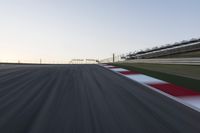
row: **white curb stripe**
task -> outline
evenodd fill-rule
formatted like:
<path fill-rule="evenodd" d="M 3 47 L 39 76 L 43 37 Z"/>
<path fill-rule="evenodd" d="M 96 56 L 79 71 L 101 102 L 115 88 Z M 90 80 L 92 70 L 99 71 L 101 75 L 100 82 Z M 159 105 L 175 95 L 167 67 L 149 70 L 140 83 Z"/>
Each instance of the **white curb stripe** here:
<path fill-rule="evenodd" d="M 166 83 L 167 83 L 167 82 L 154 78 L 152 78 L 152 77 L 141 74 L 136 74 L 132 75 L 123 75 L 131 79 L 141 83 L 148 84 L 158 84 L 163 83 L 161 84 Z"/>
<path fill-rule="evenodd" d="M 122 72 L 129 71 L 129 70 L 121 68 L 111 68 L 110 70 L 117 72 Z"/>
<path fill-rule="evenodd" d="M 114 67 L 116 67 L 111 65 L 107 65 L 103 67 L 109 68 Z"/>
<path fill-rule="evenodd" d="M 189 97 L 185 96 L 187 97 L 178 97 L 181 98 L 183 100 L 185 100 L 183 101 L 194 106 L 200 109 L 200 96 L 189 96 L 191 97 L 187 96 Z"/>

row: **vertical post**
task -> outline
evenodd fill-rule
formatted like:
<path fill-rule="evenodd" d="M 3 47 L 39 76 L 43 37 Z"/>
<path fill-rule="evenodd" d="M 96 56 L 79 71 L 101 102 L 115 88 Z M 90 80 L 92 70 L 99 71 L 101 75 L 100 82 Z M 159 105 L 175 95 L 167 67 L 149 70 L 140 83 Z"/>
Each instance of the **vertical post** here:
<path fill-rule="evenodd" d="M 40 64 L 42 64 L 42 59 L 40 59 Z"/>
<path fill-rule="evenodd" d="M 115 54 L 113 52 L 113 64 L 115 61 Z"/>

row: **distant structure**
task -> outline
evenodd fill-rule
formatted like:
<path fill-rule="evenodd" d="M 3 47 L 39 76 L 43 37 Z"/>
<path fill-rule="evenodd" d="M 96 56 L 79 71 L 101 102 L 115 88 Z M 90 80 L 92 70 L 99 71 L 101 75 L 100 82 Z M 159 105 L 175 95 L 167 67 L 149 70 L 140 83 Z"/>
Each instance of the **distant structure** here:
<path fill-rule="evenodd" d="M 85 62 L 87 64 L 94 64 L 98 63 L 98 60 L 94 59 L 86 59 Z"/>
<path fill-rule="evenodd" d="M 96 59 L 73 59 L 68 63 L 73 64 L 97 64 L 99 61 Z"/>
<path fill-rule="evenodd" d="M 146 59 L 155 58 L 174 55 L 184 53 L 195 51 L 199 51 L 200 49 L 200 38 L 198 39 L 192 39 L 189 41 L 175 42 L 177 43 L 171 44 L 167 44 L 160 47 L 152 47 L 154 48 L 139 51 L 130 53 L 121 57 L 127 60 L 132 59 Z"/>
<path fill-rule="evenodd" d="M 126 60 L 143 59 L 160 58 L 168 57 L 169 58 L 173 56 L 179 57 L 176 55 L 185 54 L 189 54 L 189 52 L 192 56 L 193 57 L 200 57 L 200 38 L 198 39 L 194 39 L 194 38 L 188 41 L 184 41 L 186 40 L 172 44 L 168 44 L 158 47 L 149 48 L 145 50 L 136 51 L 128 53 L 129 54 L 117 55 L 113 54 L 112 57 L 100 60 L 100 63 L 109 63 L 118 62 Z M 189 55 L 185 56 L 188 57 L 188 56 Z M 179 56 L 182 57 L 184 56 Z"/>
<path fill-rule="evenodd" d="M 84 59 L 72 59 L 70 62 L 70 64 L 83 64 L 84 63 Z"/>

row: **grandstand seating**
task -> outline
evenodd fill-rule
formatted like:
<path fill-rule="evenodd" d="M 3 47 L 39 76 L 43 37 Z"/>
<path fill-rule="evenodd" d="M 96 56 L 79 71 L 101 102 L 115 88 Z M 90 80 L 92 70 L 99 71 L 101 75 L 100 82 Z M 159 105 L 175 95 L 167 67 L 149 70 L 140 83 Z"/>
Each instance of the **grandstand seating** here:
<path fill-rule="evenodd" d="M 189 41 L 184 41 L 177 43 L 177 42 L 173 44 L 169 44 L 159 47 L 155 47 L 151 49 L 143 50 L 136 52 L 131 53 L 126 55 L 127 56 L 122 56 L 122 58 L 124 58 L 128 60 L 131 59 L 145 59 L 161 57 L 169 55 L 177 54 L 187 52 L 200 50 L 200 38 L 198 39 L 192 39 Z"/>

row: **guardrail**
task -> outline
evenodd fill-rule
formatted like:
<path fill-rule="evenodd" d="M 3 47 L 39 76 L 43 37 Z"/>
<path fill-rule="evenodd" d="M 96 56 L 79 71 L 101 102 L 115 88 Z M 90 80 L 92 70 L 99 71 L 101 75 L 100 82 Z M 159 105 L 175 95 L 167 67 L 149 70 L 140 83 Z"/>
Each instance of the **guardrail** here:
<path fill-rule="evenodd" d="M 139 59 L 129 60 L 118 62 L 119 63 L 149 63 L 164 64 L 176 64 L 191 65 L 200 65 L 200 58 L 168 58 L 162 59 L 158 58 L 156 59 Z"/>

